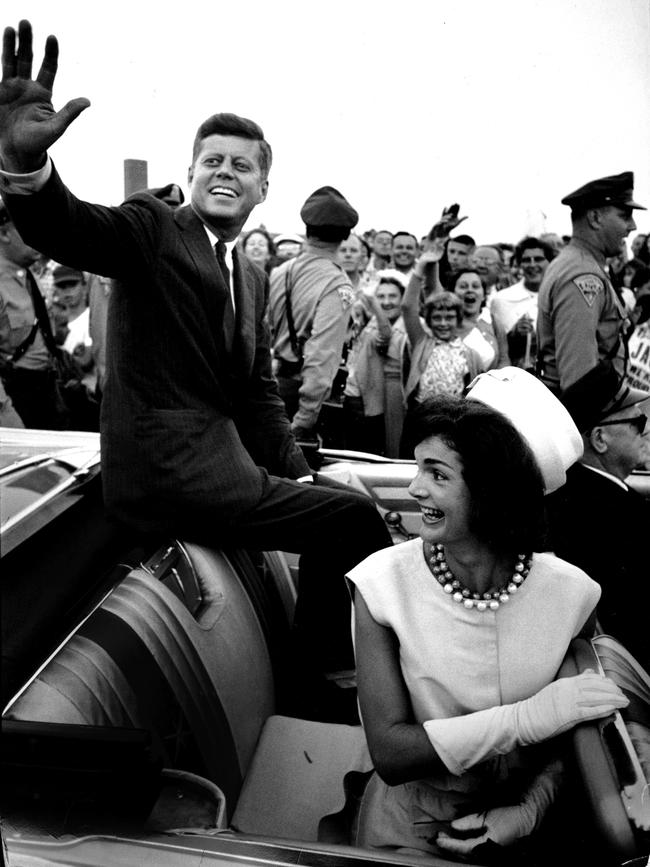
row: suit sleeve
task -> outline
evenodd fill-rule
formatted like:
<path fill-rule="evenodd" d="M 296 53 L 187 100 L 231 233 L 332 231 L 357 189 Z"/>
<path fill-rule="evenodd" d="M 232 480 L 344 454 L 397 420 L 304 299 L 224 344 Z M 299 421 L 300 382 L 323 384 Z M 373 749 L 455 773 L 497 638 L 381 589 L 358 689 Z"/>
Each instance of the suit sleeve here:
<path fill-rule="evenodd" d="M 4 195 L 4 200 L 21 237 L 25 242 L 50 258 L 87 272 L 118 279 L 126 275 L 133 276 L 134 270 L 153 267 L 158 254 L 158 222 L 155 208 L 144 208 L 130 201 L 116 208 L 88 203 L 77 198 L 67 189 L 53 166 L 51 176 L 43 188 L 29 195 Z"/>

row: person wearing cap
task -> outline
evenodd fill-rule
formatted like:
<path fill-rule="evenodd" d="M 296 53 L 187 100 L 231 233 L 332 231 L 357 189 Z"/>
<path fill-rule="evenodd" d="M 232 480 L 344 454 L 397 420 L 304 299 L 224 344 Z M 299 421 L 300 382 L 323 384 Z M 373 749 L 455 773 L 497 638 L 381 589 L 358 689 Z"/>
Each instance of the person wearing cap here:
<path fill-rule="evenodd" d="M 3 198 L 25 239 L 62 264 L 113 279 L 107 337 L 107 371 L 102 400 L 101 435 L 104 502 L 111 518 L 139 532 L 183 538 L 208 545 L 301 553 L 299 600 L 310 645 L 302 648 L 304 656 L 312 652 L 311 664 L 346 668 L 352 652 L 349 634 L 349 604 L 343 580 L 343 571 L 368 553 L 391 542 L 389 532 L 372 502 L 352 491 L 299 482 L 314 478 L 292 433 L 272 372 L 266 313 L 267 277 L 236 252 L 237 238 L 255 206 L 266 200 L 272 152 L 258 123 L 229 113 L 214 114 L 199 126 L 194 139 L 188 178 L 190 202 L 174 210 L 146 190 L 113 208 L 83 202 L 64 186 L 46 151 L 90 103 L 81 97 L 55 112 L 51 98 L 58 60 L 58 41 L 49 36 L 37 81 L 32 78 L 32 30 L 29 21 L 20 21 L 18 31 L 6 27 L 3 45 L 3 78 L 0 87 L 0 186 Z"/>
<path fill-rule="evenodd" d="M 272 239 L 275 247 L 276 265 L 288 260 L 295 258 L 301 251 L 304 244 L 304 240 L 300 235 L 292 234 L 278 234 Z"/>
<path fill-rule="evenodd" d="M 90 332 L 90 313 L 88 301 L 88 290 L 86 277 L 82 271 L 63 265 L 59 265 L 53 269 L 53 303 L 60 307 L 63 312 L 67 325 L 67 332 L 62 348 L 75 358 L 85 376 L 86 384 L 94 388 L 97 377 L 89 376 L 94 365 Z"/>
<path fill-rule="evenodd" d="M 618 175 L 601 178 L 588 183 L 563 198 L 562 203 L 570 207 L 573 231 L 571 241 L 548 266 L 539 290 L 537 330 L 539 374 L 546 385 L 557 393 L 578 380 L 601 360 L 611 359 L 620 375 L 625 372 L 627 315 L 624 303 L 613 287 L 606 270 L 606 258 L 618 255 L 623 241 L 636 226 L 632 214 L 633 209 L 645 209 L 633 199 L 633 172 L 624 172 Z"/>
<path fill-rule="evenodd" d="M 556 680 L 557 671 L 574 636 L 593 634 L 593 613 L 601 590 L 581 569 L 542 550 L 544 494 L 564 481 L 566 469 L 580 454 L 580 436 L 565 408 L 538 380 L 521 369 L 506 368 L 480 375 L 466 397 L 436 396 L 421 404 L 414 419 L 416 474 L 408 489 L 422 513 L 418 537 L 372 555 L 347 574 L 354 596 L 357 679 L 361 716 L 375 770 L 365 790 L 359 810 L 357 843 L 362 846 L 488 863 L 489 840 L 494 848 L 489 863 L 529 864 L 532 852 L 536 863 L 551 863 L 561 835 L 556 830 L 525 840 L 540 828 L 549 807 L 562 792 L 561 748 L 550 739 L 585 720 L 601 718 L 629 702 L 611 679 L 592 673 Z M 513 849 L 500 858 L 494 844 Z"/>
<path fill-rule="evenodd" d="M 296 438 L 307 443 L 317 439 L 317 425 L 322 405 L 329 395 L 340 364 L 354 295 L 349 277 L 337 262 L 338 247 L 358 221 L 358 214 L 341 193 L 330 185 L 314 190 L 301 208 L 301 217 L 306 227 L 305 249 L 295 258 L 277 267 L 270 276 L 269 319 L 272 333 L 275 374 Z"/>
<path fill-rule="evenodd" d="M 603 588 L 598 610 L 598 618 L 603 631 L 617 637 L 650 671 L 650 644 L 648 640 L 648 613 L 650 609 L 650 560 L 648 542 L 650 523 L 650 504 L 625 482 L 629 474 L 643 464 L 649 445 L 647 419 L 650 408 L 650 394 L 621 382 L 611 362 L 602 362 L 565 390 L 562 399 L 582 434 L 584 453 L 580 461 L 568 470 L 566 484 L 547 498 L 549 522 L 549 547 L 559 556 L 584 569 Z"/>
<path fill-rule="evenodd" d="M 16 412 L 25 427 L 44 429 L 61 429 L 64 420 L 57 394 L 53 358 L 46 344 L 34 304 L 37 292 L 40 297 L 41 311 L 47 318 L 45 302 L 30 267 L 35 265 L 40 253 L 22 239 L 5 206 L 0 201 L 0 369 L 5 397 L 2 402 L 4 409 L 3 416 L 12 421 Z"/>

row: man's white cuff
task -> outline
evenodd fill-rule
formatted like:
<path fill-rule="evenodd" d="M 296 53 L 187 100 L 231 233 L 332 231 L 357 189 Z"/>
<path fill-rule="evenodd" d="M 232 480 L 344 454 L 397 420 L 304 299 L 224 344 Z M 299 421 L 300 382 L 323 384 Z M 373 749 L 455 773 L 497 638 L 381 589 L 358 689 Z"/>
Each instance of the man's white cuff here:
<path fill-rule="evenodd" d="M 42 189 L 50 178 L 52 171 L 52 161 L 48 155 L 44 166 L 34 172 L 28 173 L 14 173 L 6 171 L 2 168 L 2 161 L 0 157 L 0 187 L 4 193 L 15 195 L 30 195 Z"/>

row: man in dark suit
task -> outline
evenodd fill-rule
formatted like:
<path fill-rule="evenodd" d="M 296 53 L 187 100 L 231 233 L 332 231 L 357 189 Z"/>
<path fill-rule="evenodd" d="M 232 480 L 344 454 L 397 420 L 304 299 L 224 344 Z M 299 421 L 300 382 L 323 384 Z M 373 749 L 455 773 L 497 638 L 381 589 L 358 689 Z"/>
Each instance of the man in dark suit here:
<path fill-rule="evenodd" d="M 55 37 L 48 37 L 43 63 L 36 81 L 31 79 L 31 25 L 24 20 L 19 27 L 19 43 L 12 28 L 5 29 L 2 84 L 0 88 L 0 144 L 3 198 L 25 237 L 57 261 L 113 279 L 107 337 L 108 354 L 101 423 L 104 494 L 111 515 L 143 531 L 169 533 L 211 544 L 292 551 L 305 555 L 301 564 L 301 594 L 308 593 L 313 605 L 304 615 L 325 667 L 351 665 L 348 612 L 342 574 L 371 552 L 391 543 L 388 532 L 371 501 L 350 491 L 331 490 L 295 481 L 311 473 L 293 437 L 272 375 L 268 333 L 264 319 L 268 290 L 266 275 L 235 254 L 235 241 L 253 208 L 266 198 L 272 152 L 257 123 L 230 114 L 213 115 L 198 128 L 189 173 L 190 205 L 173 210 L 149 193 L 136 194 L 116 209 L 80 202 L 61 182 L 46 152 L 89 103 L 84 99 L 73 100 L 56 113 L 50 100 L 59 55 Z"/>
<path fill-rule="evenodd" d="M 603 631 L 617 637 L 650 671 L 650 643 L 648 639 L 648 612 L 650 608 L 650 556 L 648 542 L 650 523 L 650 504 L 628 486 L 625 480 L 634 469 L 642 465 L 649 442 L 645 431 L 650 403 L 650 395 L 621 383 L 611 362 L 604 361 L 564 391 L 563 400 L 582 435 L 584 446 L 583 459 L 568 470 L 566 484 L 546 498 L 550 530 L 550 548 L 560 557 L 579 566 L 602 586 L 602 596 L 597 608 L 598 619 Z"/>

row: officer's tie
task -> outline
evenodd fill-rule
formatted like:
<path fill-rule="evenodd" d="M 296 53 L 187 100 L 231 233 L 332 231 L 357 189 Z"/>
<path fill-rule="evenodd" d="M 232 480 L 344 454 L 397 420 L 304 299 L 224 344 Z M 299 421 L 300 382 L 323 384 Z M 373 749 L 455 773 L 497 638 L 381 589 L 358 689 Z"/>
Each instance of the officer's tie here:
<path fill-rule="evenodd" d="M 224 282 L 227 296 L 224 305 L 223 330 L 224 338 L 224 342 L 227 352 L 231 353 L 234 338 L 235 328 L 235 315 L 232 298 L 232 290 L 231 275 L 226 260 L 226 246 L 224 242 L 220 240 L 214 246 L 216 257 Z"/>

